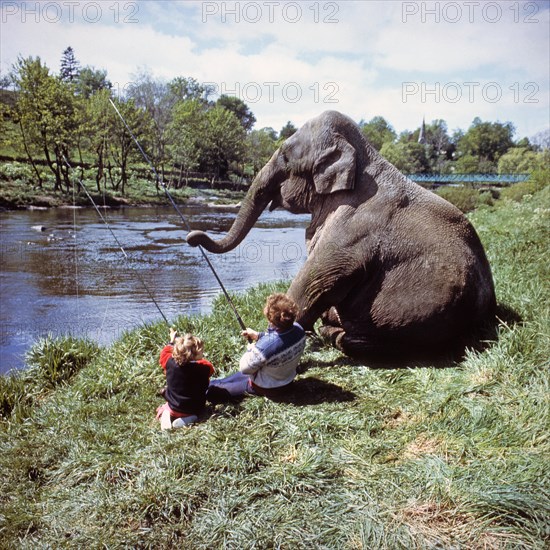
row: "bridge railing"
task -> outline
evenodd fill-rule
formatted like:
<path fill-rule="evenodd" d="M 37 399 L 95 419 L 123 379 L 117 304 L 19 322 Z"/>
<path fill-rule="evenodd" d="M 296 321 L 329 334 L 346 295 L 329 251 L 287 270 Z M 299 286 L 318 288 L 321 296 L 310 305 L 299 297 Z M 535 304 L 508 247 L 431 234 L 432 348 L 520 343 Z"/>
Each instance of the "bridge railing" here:
<path fill-rule="evenodd" d="M 442 185 L 455 184 L 486 185 L 504 186 L 525 181 L 530 178 L 530 174 L 443 174 L 421 173 L 419 174 L 409 174 L 408 177 L 417 183 L 422 184 Z"/>

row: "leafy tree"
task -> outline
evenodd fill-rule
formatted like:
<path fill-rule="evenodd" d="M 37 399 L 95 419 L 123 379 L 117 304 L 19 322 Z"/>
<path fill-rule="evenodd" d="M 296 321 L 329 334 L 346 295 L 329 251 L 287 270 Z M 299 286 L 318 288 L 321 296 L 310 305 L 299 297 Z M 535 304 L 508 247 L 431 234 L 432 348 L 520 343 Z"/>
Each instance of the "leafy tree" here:
<path fill-rule="evenodd" d="M 75 83 L 75 93 L 83 98 L 87 99 L 100 90 L 112 90 L 112 83 L 107 78 L 107 72 L 104 70 L 96 70 L 91 67 L 86 67 L 81 70 Z"/>
<path fill-rule="evenodd" d="M 73 48 L 70 46 L 63 51 L 61 61 L 60 75 L 60 79 L 64 82 L 70 83 L 74 83 L 78 78 L 80 70 L 80 64 L 76 59 L 75 54 Z"/>
<path fill-rule="evenodd" d="M 214 90 L 212 86 L 205 86 L 199 83 L 196 79 L 189 77 L 184 77 L 180 76 L 175 78 L 168 83 L 168 87 L 172 96 L 174 97 L 174 101 L 195 100 L 204 105 L 208 104 L 208 97 L 213 94 Z"/>
<path fill-rule="evenodd" d="M 204 105 L 199 98 L 178 101 L 172 109 L 172 118 L 167 129 L 168 147 L 171 162 L 180 169 L 176 186 L 181 186 L 184 178 L 187 185 L 189 172 L 197 169 L 200 165 L 201 157 L 205 156 L 205 146 L 207 139 L 208 124 Z"/>
<path fill-rule="evenodd" d="M 246 146 L 246 160 L 251 168 L 252 176 L 255 176 L 259 171 L 268 161 L 277 148 L 277 135 L 274 129 L 269 127 L 258 130 L 253 130 L 247 135 Z"/>
<path fill-rule="evenodd" d="M 426 149 L 423 145 L 413 141 L 405 142 L 399 142 L 395 143 L 389 142 L 384 143 L 380 151 L 381 155 L 398 169 L 406 174 L 421 173 L 425 172 L 429 170 L 429 161 L 426 154 Z"/>
<path fill-rule="evenodd" d="M 129 176 L 130 162 L 135 162 L 140 159 L 139 152 L 128 130 L 121 120 L 114 126 L 108 141 L 110 157 L 107 167 L 107 172 L 114 190 L 125 194 Z M 125 101 L 115 101 L 118 109 L 132 133 L 143 146 L 147 149 L 147 138 L 151 136 L 152 120 L 146 111 L 137 108 L 133 99 Z M 114 161 L 114 167 L 109 161 Z"/>
<path fill-rule="evenodd" d="M 94 160 L 93 164 L 96 170 L 96 176 L 95 176 L 97 191 L 101 193 L 101 183 L 106 188 L 109 148 L 109 144 L 112 136 L 116 135 L 120 121 L 109 102 L 110 96 L 110 92 L 106 89 L 96 91 L 86 102 L 85 115 L 83 127 L 83 132 L 87 142 L 87 149 L 91 153 Z"/>
<path fill-rule="evenodd" d="M 375 149 L 379 151 L 384 143 L 395 141 L 397 134 L 391 125 L 381 116 L 374 116 L 369 122 L 360 124 L 362 132 Z"/>
<path fill-rule="evenodd" d="M 458 163 L 462 157 L 468 157 L 468 161 L 462 161 L 463 165 L 468 167 L 469 170 L 488 173 L 496 171 L 497 164 L 499 159 L 508 149 L 514 145 L 512 137 L 514 132 L 514 127 L 512 123 L 508 122 L 504 123 L 496 122 L 483 122 L 477 116 L 468 130 L 458 140 L 456 144 L 457 149 Z M 478 165 L 476 170 L 474 168 L 470 158 L 478 158 Z M 461 165 L 460 163 L 457 167 L 457 172 Z"/>
<path fill-rule="evenodd" d="M 50 74 L 48 69 L 39 58 L 30 57 L 26 59 L 19 58 L 14 68 L 15 82 L 19 92 L 16 109 L 17 121 L 19 125 L 24 149 L 35 170 L 40 186 L 42 181 L 34 160 L 40 151 L 44 154 L 47 164 L 55 176 L 55 190 L 61 190 L 64 181 L 68 192 L 70 188 L 67 166 L 63 158 L 69 159 L 70 148 L 77 140 L 79 116 L 76 103 L 71 89 L 58 78 Z"/>
<path fill-rule="evenodd" d="M 206 160 L 208 167 L 212 170 L 217 178 L 223 179 L 227 177 L 231 163 L 238 164 L 244 160 L 244 146 L 246 134 L 240 122 L 234 114 L 218 104 L 217 105 L 206 112 L 207 130 L 207 142 Z"/>
<path fill-rule="evenodd" d="M 297 130 L 296 126 L 289 121 L 286 124 L 281 130 L 279 134 L 279 142 L 287 139 L 294 134 Z"/>
<path fill-rule="evenodd" d="M 168 160 L 167 141 L 167 129 L 172 116 L 172 108 L 177 99 L 171 90 L 170 86 L 166 83 L 154 78 L 150 72 L 143 71 L 134 76 L 132 84 L 128 90 L 128 98 L 132 99 L 136 107 L 147 111 L 152 120 L 152 133 L 150 137 L 151 149 L 148 155 L 163 181 L 165 177 L 165 164 Z M 155 182 L 158 190 L 160 181 Z"/>
<path fill-rule="evenodd" d="M 240 98 L 232 96 L 221 95 L 215 104 L 225 108 L 234 114 L 240 122 L 246 132 L 250 131 L 257 120 L 254 115 L 247 105 Z"/>
<path fill-rule="evenodd" d="M 548 155 L 543 152 L 538 153 L 531 150 L 527 147 L 512 147 L 498 161 L 498 174 L 517 173 L 531 173 L 536 170 L 544 168 L 545 161 L 548 166 Z"/>

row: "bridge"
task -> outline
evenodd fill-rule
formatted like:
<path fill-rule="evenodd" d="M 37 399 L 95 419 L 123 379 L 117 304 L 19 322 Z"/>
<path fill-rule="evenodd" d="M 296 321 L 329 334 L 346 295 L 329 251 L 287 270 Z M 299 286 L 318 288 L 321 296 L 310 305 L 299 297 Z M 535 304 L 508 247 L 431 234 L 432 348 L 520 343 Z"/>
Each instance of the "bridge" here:
<path fill-rule="evenodd" d="M 408 174 L 409 178 L 419 184 L 427 184 L 435 186 L 442 185 L 449 185 L 468 184 L 472 186 L 481 186 L 485 185 L 498 186 L 504 186 L 525 181 L 530 178 L 530 174 L 445 174 L 422 173 L 418 174 Z"/>

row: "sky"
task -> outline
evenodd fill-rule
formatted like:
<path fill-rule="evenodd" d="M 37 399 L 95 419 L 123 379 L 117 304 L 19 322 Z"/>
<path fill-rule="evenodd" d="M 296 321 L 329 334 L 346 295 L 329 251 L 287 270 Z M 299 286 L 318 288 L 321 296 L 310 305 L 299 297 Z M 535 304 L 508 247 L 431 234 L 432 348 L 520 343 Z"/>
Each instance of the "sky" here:
<path fill-rule="evenodd" d="M 121 92 L 140 72 L 147 71 L 157 78 L 168 81 L 178 76 L 192 77 L 201 83 L 213 86 L 217 93 L 239 96 L 257 117 L 255 128 L 271 127 L 278 131 L 290 120 L 297 127 L 327 109 L 342 111 L 358 122 L 382 115 L 398 132 L 417 129 L 423 121 L 446 120 L 450 133 L 457 129 L 467 130 L 476 116 L 485 121 L 512 122 L 516 129 L 515 139 L 532 136 L 550 128 L 550 0 L 464 1 L 400 1 L 396 0 L 300 1 L 167 1 L 139 0 L 63 1 L 1 1 L 0 70 L 4 76 L 19 56 L 38 56 L 54 73 L 58 73 L 62 52 L 70 45 L 81 65 L 106 70 L 116 92 Z"/>

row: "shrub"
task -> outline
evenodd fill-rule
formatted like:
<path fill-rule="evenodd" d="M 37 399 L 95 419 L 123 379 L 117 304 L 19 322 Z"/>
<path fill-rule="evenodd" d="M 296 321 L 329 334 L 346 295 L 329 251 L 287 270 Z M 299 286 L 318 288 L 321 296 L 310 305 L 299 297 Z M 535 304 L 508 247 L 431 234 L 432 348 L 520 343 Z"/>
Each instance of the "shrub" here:
<path fill-rule="evenodd" d="M 464 187 L 441 187 L 435 192 L 440 196 L 460 209 L 462 212 L 467 213 L 474 210 L 481 205 L 492 205 L 493 201 L 492 194 L 488 191 L 480 191 L 476 189 Z"/>
<path fill-rule="evenodd" d="M 25 378 L 18 373 L 5 374 L 7 375 L 0 376 L 0 418 L 6 418 L 10 416 L 12 412 L 19 404 L 32 402 L 32 398 L 27 384 Z"/>
<path fill-rule="evenodd" d="M 513 201 L 520 202 L 525 195 L 531 195 L 541 190 L 548 185 L 550 178 L 550 168 L 536 170 L 532 173 L 530 178 L 526 181 L 515 184 L 505 189 L 501 193 L 501 199 L 508 199 Z"/>
<path fill-rule="evenodd" d="M 25 183 L 32 182 L 34 175 L 30 166 L 29 165 L 17 162 L 8 162 L 0 165 L 0 179 L 8 181 L 21 181 Z"/>
<path fill-rule="evenodd" d="M 37 369 L 40 376 L 47 385 L 55 386 L 69 379 L 98 354 L 99 348 L 96 344 L 88 340 L 83 340 L 70 336 L 55 338 L 49 336 L 36 342 L 26 356 L 26 361 L 29 367 Z"/>

